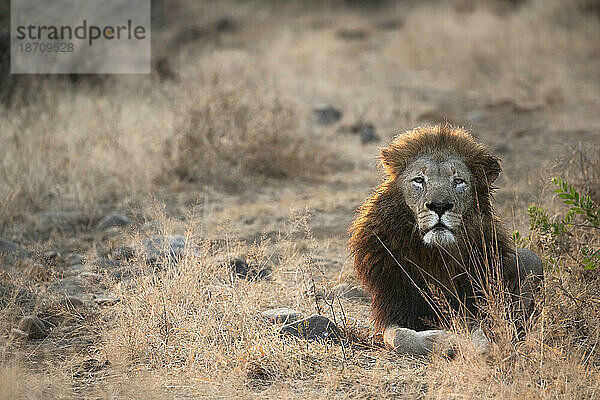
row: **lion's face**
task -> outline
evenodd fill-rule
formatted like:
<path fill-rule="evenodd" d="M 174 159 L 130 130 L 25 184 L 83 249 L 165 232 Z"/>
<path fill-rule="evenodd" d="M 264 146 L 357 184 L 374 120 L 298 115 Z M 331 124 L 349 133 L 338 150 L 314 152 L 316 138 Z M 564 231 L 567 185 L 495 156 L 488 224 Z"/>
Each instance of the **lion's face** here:
<path fill-rule="evenodd" d="M 466 212 L 472 207 L 474 194 L 472 174 L 462 160 L 457 155 L 424 155 L 409 163 L 401 176 L 400 182 L 405 201 L 414 214 L 418 229 L 422 235 L 425 244 L 449 247 L 456 243 L 457 237 L 461 235 L 463 220 L 466 216 Z"/>

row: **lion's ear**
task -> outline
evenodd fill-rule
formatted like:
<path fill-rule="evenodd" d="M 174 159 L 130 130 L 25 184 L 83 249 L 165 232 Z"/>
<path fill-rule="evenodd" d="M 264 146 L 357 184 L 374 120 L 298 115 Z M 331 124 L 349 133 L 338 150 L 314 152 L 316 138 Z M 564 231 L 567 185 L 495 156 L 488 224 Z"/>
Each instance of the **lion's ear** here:
<path fill-rule="evenodd" d="M 383 164 L 389 164 L 390 156 L 390 148 L 388 147 L 382 147 L 384 148 L 380 148 L 380 160 L 382 163 Z"/>
<path fill-rule="evenodd" d="M 394 153 L 393 155 L 394 149 L 390 146 L 386 147 L 381 147 L 379 150 L 379 161 L 385 172 L 389 175 L 394 175 L 396 168 L 396 164 L 394 160 Z"/>
<path fill-rule="evenodd" d="M 389 173 L 392 173 L 393 169 L 391 153 L 391 148 L 389 147 L 382 147 L 384 148 L 380 148 L 380 153 L 379 160 L 385 171 Z"/>
<path fill-rule="evenodd" d="M 491 185 L 498 177 L 502 170 L 500 160 L 498 157 L 489 154 L 486 158 L 484 168 L 485 173 L 488 185 Z"/>

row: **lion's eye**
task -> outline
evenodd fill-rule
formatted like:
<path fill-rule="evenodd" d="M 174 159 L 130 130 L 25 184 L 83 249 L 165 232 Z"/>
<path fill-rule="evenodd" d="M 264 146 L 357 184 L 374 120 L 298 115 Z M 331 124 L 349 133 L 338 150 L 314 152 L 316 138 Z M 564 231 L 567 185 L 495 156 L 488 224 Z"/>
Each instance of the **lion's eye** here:
<path fill-rule="evenodd" d="M 414 182 L 420 184 L 424 183 L 424 178 L 420 177 L 416 177 L 411 180 Z"/>
<path fill-rule="evenodd" d="M 466 183 L 467 182 L 463 179 L 459 178 L 455 178 L 454 181 L 455 184 L 457 185 Z"/>

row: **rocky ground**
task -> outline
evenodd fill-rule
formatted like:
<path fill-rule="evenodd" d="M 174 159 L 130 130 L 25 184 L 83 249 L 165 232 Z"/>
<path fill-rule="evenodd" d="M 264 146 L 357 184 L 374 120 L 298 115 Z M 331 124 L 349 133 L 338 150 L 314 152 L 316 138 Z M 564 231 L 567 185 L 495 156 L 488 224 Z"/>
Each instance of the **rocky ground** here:
<path fill-rule="evenodd" d="M 497 182 L 496 209 L 510 230 L 528 231 L 527 205 L 547 200 L 549 178 L 564 171 L 583 171 L 594 154 L 586 150 L 600 142 L 599 88 L 600 50 L 591 37 L 600 30 L 597 17 L 532 0 L 514 8 L 506 2 L 404 2 L 372 7 L 335 3 L 327 5 L 258 6 L 252 3 L 176 3 L 166 11 L 153 48 L 153 76 L 145 78 L 36 79 L 10 84 L 21 89 L 3 102 L 0 140 L 7 152 L 0 176 L 6 177 L 0 234 L 0 296 L 2 365 L 0 397 L 158 397 L 235 396 L 442 397 L 557 397 L 574 393 L 592 398 L 599 391 L 597 366 L 558 360 L 568 367 L 530 372 L 527 362 L 512 361 L 523 378 L 510 384 L 501 376 L 474 373 L 492 368 L 469 358 L 448 377 L 446 361 L 400 358 L 381 347 L 381 338 L 369 334 L 368 297 L 355 282 L 347 250 L 347 229 L 354 212 L 381 178 L 376 159 L 379 148 L 397 134 L 418 125 L 445 122 L 464 126 L 503 159 L 504 173 Z M 455 382 L 465 364 L 475 385 Z M 291 344 L 279 334 L 285 333 L 302 339 Z M 495 383 L 484 389 L 480 384 L 490 379 Z M 65 90 L 73 100 L 54 94 Z M 307 344 L 318 338 L 327 344 Z"/>

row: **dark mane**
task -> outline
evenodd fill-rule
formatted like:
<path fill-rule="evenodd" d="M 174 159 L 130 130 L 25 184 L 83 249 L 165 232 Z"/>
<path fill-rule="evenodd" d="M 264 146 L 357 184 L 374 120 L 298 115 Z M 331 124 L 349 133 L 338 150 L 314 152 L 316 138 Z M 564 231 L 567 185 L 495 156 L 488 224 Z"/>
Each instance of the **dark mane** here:
<path fill-rule="evenodd" d="M 492 266 L 501 266 L 503 258 L 514 251 L 507 233 L 495 216 L 491 202 L 492 184 L 501 171 L 499 160 L 484 146 L 478 143 L 463 129 L 446 126 L 417 128 L 398 136 L 386 147 L 381 149 L 380 159 L 386 175 L 384 180 L 359 209 L 349 230 L 351 236 L 349 244 L 357 277 L 372 295 L 372 317 L 376 330 L 384 329 L 386 324 L 394 323 L 402 327 L 420 330 L 443 323 L 441 316 L 446 310 L 439 310 L 430 300 L 434 297 L 444 296 L 455 310 L 461 309 L 472 316 L 477 315 L 477 303 L 482 285 L 486 285 L 486 280 Z M 474 176 L 476 206 L 464 219 L 467 223 L 457 249 L 451 253 L 442 249 L 426 246 L 419 235 L 414 216 L 406 204 L 397 179 L 412 160 L 423 154 L 433 154 L 443 156 L 453 154 L 460 156 Z M 495 272 L 502 273 L 497 267 Z"/>

